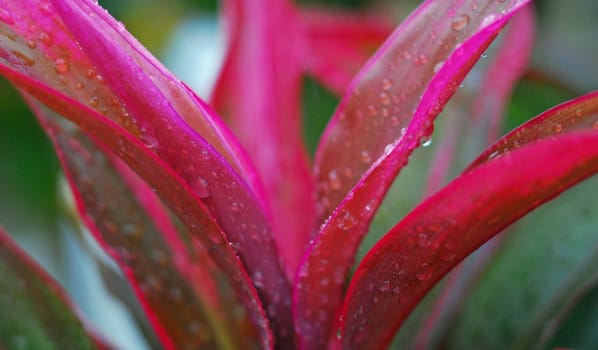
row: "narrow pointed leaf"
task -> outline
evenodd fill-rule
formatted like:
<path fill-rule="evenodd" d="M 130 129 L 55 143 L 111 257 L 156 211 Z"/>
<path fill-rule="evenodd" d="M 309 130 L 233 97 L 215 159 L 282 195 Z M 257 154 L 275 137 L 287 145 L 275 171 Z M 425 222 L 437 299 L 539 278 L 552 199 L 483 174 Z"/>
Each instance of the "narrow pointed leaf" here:
<path fill-rule="evenodd" d="M 226 62 L 214 95 L 214 103 L 218 111 L 226 118 L 252 158 L 264 183 L 273 213 L 273 224 L 278 249 L 285 262 L 287 274 L 292 278 L 313 229 L 315 220 L 315 208 L 313 199 L 314 183 L 303 144 L 300 111 L 301 65 L 300 59 L 303 48 L 298 27 L 298 17 L 294 8 L 289 0 L 230 0 L 223 3 L 229 26 L 229 50 Z"/>
<path fill-rule="evenodd" d="M 75 65 L 83 62 L 86 55 L 94 61 L 96 72 L 101 75 L 102 81 L 118 96 L 115 103 L 126 107 L 126 116 L 116 120 L 144 143 L 146 147 L 156 154 L 185 180 L 188 189 L 195 193 L 194 200 L 201 199 L 222 228 L 250 274 L 260 276 L 256 285 L 272 316 L 286 321 L 274 322 L 282 328 L 291 328 L 292 320 L 290 312 L 290 286 L 282 269 L 272 236 L 270 224 L 259 200 L 224 158 L 202 137 L 184 122 L 174 107 L 175 103 L 167 99 L 165 93 L 157 87 L 151 75 L 135 60 L 136 54 L 122 48 L 126 46 L 118 35 L 119 27 L 115 20 L 93 2 L 56 1 L 52 3 L 44 3 L 44 11 L 48 12 L 57 32 L 76 37 L 77 41 L 69 37 L 62 39 L 73 47 L 70 53 L 67 70 L 60 64 L 57 72 L 80 72 L 74 69 Z M 290 331 L 282 330 L 276 334 L 290 335 Z M 71 77 L 62 77 L 68 83 Z M 65 33 L 65 27 L 72 31 Z M 237 215 L 230 215 L 231 209 Z M 81 51 L 82 46 L 87 52 Z"/>
<path fill-rule="evenodd" d="M 471 67 L 506 22 L 526 1 L 485 2 L 469 1 L 438 1 L 430 0 L 425 2 L 402 23 L 364 67 L 352 83 L 325 132 L 318 148 L 315 167 L 319 205 L 319 222 L 323 223 L 352 188 L 356 186 L 368 169 L 384 154 L 411 138 L 424 141 L 431 135 L 433 119 L 441 110 Z M 405 149 L 405 157 L 417 146 L 417 142 Z M 462 47 L 467 41 L 469 46 L 467 50 Z"/>
<path fill-rule="evenodd" d="M 2 0 L 0 5 L 14 20 L 10 23 L 0 22 L 0 45 L 1 57 L 12 67 L 59 90 L 99 111 L 126 128 L 134 134 L 139 135 L 142 131 L 136 117 L 123 107 L 128 101 L 116 96 L 106 84 L 106 79 L 118 74 L 114 66 L 108 72 L 101 68 L 109 61 L 108 56 L 102 60 L 95 60 L 89 56 L 90 52 L 83 52 L 82 47 L 85 42 L 92 39 L 92 31 L 82 39 L 67 30 L 65 17 L 60 16 L 56 5 L 65 6 L 65 2 L 26 0 L 22 1 Z M 253 171 L 229 132 L 223 126 L 196 98 L 180 81 L 175 78 L 132 37 L 125 31 L 123 26 L 110 17 L 104 10 L 93 12 L 107 21 L 93 23 L 97 26 L 104 24 L 103 33 L 111 39 L 112 48 L 122 54 L 127 53 L 130 60 L 129 65 L 138 67 L 138 72 L 152 77 L 152 84 L 137 86 L 139 93 L 148 94 L 150 88 L 154 88 L 154 103 L 165 103 L 162 93 L 179 115 L 178 124 L 184 124 L 183 120 L 212 144 L 241 175 L 248 175 L 246 179 L 259 194 L 260 189 L 252 175 Z M 75 16 L 66 19 L 79 21 L 83 18 Z M 145 141 L 152 142 L 149 135 Z M 89 8 L 97 10 L 99 6 Z"/>
<path fill-rule="evenodd" d="M 557 330 L 569 303 L 574 303 L 579 293 L 595 274 L 598 249 L 598 237 L 595 230 L 598 225 L 598 208 L 595 201 L 598 177 L 594 176 L 541 207 L 510 227 L 500 248 L 482 272 L 453 319 L 446 327 L 442 342 L 447 348 L 458 349 L 464 345 L 479 348 L 546 349 L 546 345 L 539 347 L 534 345 L 547 341 L 551 333 Z M 491 313 L 491 318 L 484 317 Z"/>
<path fill-rule="evenodd" d="M 432 286 L 460 261 L 507 226 L 539 205 L 551 199 L 568 188 L 598 171 L 598 133 L 591 131 L 573 133 L 536 142 L 477 168 L 463 175 L 421 204 L 396 226 L 375 246 L 358 267 L 347 294 L 340 324 L 341 342 L 344 348 L 358 348 L 379 349 L 387 344 L 410 312 Z"/>
<path fill-rule="evenodd" d="M 478 157 L 468 168 L 470 170 L 490 160 L 501 156 L 513 150 L 523 147 L 529 143 L 563 133 L 570 132 L 574 130 L 593 129 L 598 130 L 598 90 L 579 98 L 566 102 L 543 113 L 539 116 L 512 131 Z"/>
<path fill-rule="evenodd" d="M 185 181 L 173 170 L 139 141 L 122 128 L 91 109 L 17 72 L 0 65 L 0 73 L 44 104 L 76 124 L 98 140 L 106 147 L 123 160 L 152 187 L 168 207 L 177 215 L 190 231 L 194 235 L 205 245 L 214 261 L 223 271 L 246 307 L 251 318 L 258 327 L 263 346 L 269 348 L 272 340 L 261 304 L 252 283 L 241 262 L 233 250 L 217 223 L 203 203 L 194 194 Z"/>
<path fill-rule="evenodd" d="M 474 11 L 477 16 L 475 22 L 456 29 L 453 21 L 438 19 L 449 38 L 466 40 L 453 52 L 444 48 L 434 52 L 435 46 L 423 45 L 436 60 L 448 55 L 441 68 L 434 74 L 433 67 L 425 68 L 429 61 L 420 62 L 424 68 L 414 69 L 410 66 L 403 71 L 396 65 L 406 65 L 403 59 L 405 40 L 417 40 L 421 43 L 429 38 L 421 38 L 414 32 L 419 26 L 428 25 L 432 11 L 448 11 L 452 6 L 431 1 L 426 3 L 399 28 L 369 63 L 371 67 L 361 72 L 352 91 L 341 104 L 334 119 L 328 128 L 328 137 L 320 147 L 316 167 L 320 174 L 320 203 L 325 215 L 330 215 L 302 261 L 295 286 L 294 305 L 297 332 L 304 347 L 311 349 L 322 348 L 326 344 L 343 297 L 343 286 L 358 247 L 378 207 L 398 173 L 406 165 L 412 151 L 431 136 L 433 120 L 439 113 L 471 67 L 519 6 L 510 7 L 500 16 L 493 13 L 501 8 L 488 5 L 485 15 Z M 419 98 L 405 114 L 396 114 L 402 92 L 399 77 L 412 71 L 418 72 L 418 87 L 406 85 L 405 89 Z M 341 193 L 352 187 L 351 191 L 331 214 L 326 211 L 341 198 Z M 395 119 L 406 128 L 402 137 L 393 120 L 400 115 L 407 119 Z M 467 30 L 467 25 L 474 26 L 470 37 L 461 38 L 459 32 Z M 473 11 L 469 5 L 464 6 L 463 11 Z M 480 27 L 481 19 L 491 17 Z M 369 113 L 363 109 L 366 105 L 372 107 Z M 411 120 L 411 108 L 417 108 Z M 354 187 L 351 181 L 361 178 Z M 391 143 L 384 146 L 384 139 Z M 361 176 L 363 169 L 368 171 Z"/>
<path fill-rule="evenodd" d="M 215 337 L 222 328 L 222 320 L 212 317 L 215 305 L 200 297 L 207 297 L 209 284 L 204 284 L 204 289 L 196 290 L 192 284 L 192 266 L 186 248 L 172 227 L 168 227 L 163 217 L 158 223 L 144 211 L 110 160 L 93 145 L 90 140 L 75 127 L 58 123 L 57 117 L 40 108 L 34 108 L 47 133 L 51 136 L 76 200 L 81 216 L 96 239 L 105 250 L 119 265 L 133 287 L 144 309 L 148 319 L 165 348 L 216 348 L 223 345 L 223 339 Z M 144 193 L 144 205 L 152 205 L 152 197 Z M 157 223 L 165 230 L 163 235 L 157 228 Z M 158 215 L 158 208 L 153 208 L 153 213 Z M 137 185 L 138 194 L 143 190 Z M 247 347 L 252 342 L 247 338 Z"/>
<path fill-rule="evenodd" d="M 467 87 L 474 90 L 472 97 L 460 103 L 462 109 L 469 109 L 460 113 L 468 114 L 462 123 L 451 123 L 446 127 L 449 129 L 447 137 L 439 149 L 429 175 L 427 194 L 432 194 L 438 190 L 445 179 L 452 164 L 453 171 L 462 164 L 459 157 L 470 158 L 469 154 L 481 152 L 479 147 L 488 147 L 497 139 L 501 129 L 504 114 L 507 104 L 515 85 L 526 69 L 533 48 L 534 30 L 534 16 L 532 6 L 526 6 L 513 17 L 502 34 L 499 45 L 491 61 L 485 69 L 479 86 Z M 427 312 L 420 307 L 415 311 L 421 314 L 428 313 L 426 319 L 414 320 L 413 313 L 409 320 L 411 324 L 419 323 L 419 334 L 413 338 L 415 348 L 432 348 L 437 346 L 438 336 L 444 329 L 446 323 L 457 309 L 460 301 L 464 300 L 465 296 L 477 273 L 471 273 L 479 270 L 483 261 L 488 261 L 494 249 L 488 249 L 478 255 L 479 258 L 471 259 L 453 270 L 434 305 Z M 459 155 L 456 147 L 460 139 L 462 143 Z M 402 332 L 404 341 L 411 336 L 405 332 Z M 474 100 L 470 107 L 469 100 Z"/>
<path fill-rule="evenodd" d="M 4 230 L 0 227 L 0 309 L 2 313 L 0 320 L 0 346 L 4 345 L 7 349 L 20 348 L 25 344 L 28 348 L 59 349 L 108 349 L 107 345 L 86 330 L 85 326 L 80 319 L 78 313 L 62 288 L 35 262 L 22 250 L 18 246 Z"/>

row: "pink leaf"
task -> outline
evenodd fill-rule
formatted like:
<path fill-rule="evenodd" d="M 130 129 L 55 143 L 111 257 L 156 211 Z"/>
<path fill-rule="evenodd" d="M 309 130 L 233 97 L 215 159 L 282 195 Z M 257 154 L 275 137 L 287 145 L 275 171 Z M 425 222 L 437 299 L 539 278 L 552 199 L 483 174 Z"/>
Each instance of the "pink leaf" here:
<path fill-rule="evenodd" d="M 533 48 L 534 30 L 535 21 L 532 6 L 528 5 L 513 17 L 503 34 L 496 54 L 485 71 L 479 86 L 474 87 L 475 90 L 471 118 L 467 118 L 466 124 L 460 123 L 451 123 L 446 127 L 451 129 L 446 141 L 440 148 L 430 171 L 428 183 L 427 194 L 431 194 L 438 190 L 448 171 L 450 164 L 454 164 L 454 155 L 450 154 L 454 149 L 458 139 L 463 139 L 473 134 L 486 140 L 484 147 L 488 147 L 497 139 L 500 132 L 504 112 L 511 94 L 519 78 L 523 75 Z M 460 264 L 448 278 L 439 298 L 427 318 L 422 324 L 420 332 L 415 339 L 415 348 L 429 348 L 434 340 L 434 332 L 442 328 L 441 323 L 455 307 L 455 295 L 463 294 L 465 289 L 463 279 L 470 272 Z M 488 249 L 486 254 L 479 260 L 484 260 L 496 250 Z M 480 266 L 481 262 L 476 260 L 473 264 Z M 468 151 L 479 152 L 479 150 L 468 149 Z M 468 275 L 465 279 L 472 278 Z"/>
<path fill-rule="evenodd" d="M 17 346 L 11 342 L 13 336 L 33 343 L 49 345 L 59 348 L 67 348 L 76 347 L 82 349 L 110 349 L 111 347 L 106 344 L 81 320 L 81 316 L 65 292 L 55 280 L 49 275 L 13 241 L 11 237 L 0 227 L 0 273 L 2 277 L 0 285 L 0 301 L 9 301 L 11 306 L 4 305 L 3 311 L 9 312 L 2 315 L 2 341 L 0 345 Z M 18 333 L 10 334 L 11 329 Z M 12 323 L 7 328 L 6 322 Z M 34 314 L 27 313 L 34 310 Z M 23 319 L 27 324 L 23 325 Z"/>
<path fill-rule="evenodd" d="M 117 262 L 132 285 L 155 331 L 165 348 L 185 347 L 189 348 L 214 347 L 222 340 L 213 336 L 219 333 L 213 330 L 223 328 L 223 320 L 211 317 L 217 306 L 213 299 L 215 292 L 211 278 L 204 278 L 202 286 L 190 283 L 197 275 L 186 248 L 152 192 L 125 170 L 122 163 L 116 166 L 82 133 L 73 125 L 66 125 L 48 111 L 30 103 L 47 133 L 51 136 L 76 200 L 81 216 L 96 239 L 109 255 Z M 116 168 L 126 175 L 142 202 L 138 203 Z M 251 345 L 252 339 L 244 337 L 245 347 Z M 140 204 L 151 211 L 152 217 L 141 209 Z M 202 274 L 209 277 L 209 271 Z"/>
<path fill-rule="evenodd" d="M 195 192 L 194 200 L 202 200 L 224 232 L 249 273 L 253 276 L 260 295 L 280 330 L 277 334 L 289 336 L 292 323 L 289 303 L 291 290 L 281 265 L 272 236 L 270 224 L 262 204 L 221 154 L 180 117 L 191 110 L 203 113 L 207 111 L 204 105 L 180 90 L 182 86 L 172 79 L 168 79 L 139 45 L 132 45 L 130 37 L 118 23 L 96 4 L 90 1 L 53 1 L 53 6 L 45 2 L 41 5 L 21 6 L 10 1 L 11 11 L 25 11 L 22 22 L 30 21 L 29 13 L 50 18 L 50 28 L 63 38 L 54 45 L 65 48 L 67 54 L 53 70 L 62 78 L 54 86 L 65 87 L 69 96 L 79 96 L 77 88 L 82 82 L 89 83 L 82 68 L 90 65 L 89 58 L 95 63 L 94 72 L 100 74 L 108 100 L 95 101 L 89 105 L 111 103 L 119 106 L 124 114 L 113 115 L 106 112 L 135 136 L 142 140 L 146 147 L 156 154 L 187 183 L 186 189 Z M 12 36 L 24 41 L 19 35 L 27 36 L 29 23 L 23 27 L 8 27 L 18 31 Z M 52 76 L 45 69 L 38 72 L 34 79 L 45 79 Z M 178 89 L 165 87 L 174 83 Z M 257 178 L 248 173 L 249 180 Z M 45 56 L 43 52 L 38 59 L 43 60 Z M 10 46 L 10 40 L 1 43 Z M 118 96 L 115 100 L 112 91 Z M 185 99 L 192 102 L 183 103 Z M 217 138 L 223 135 L 216 133 Z"/>
<path fill-rule="evenodd" d="M 301 64 L 299 60 L 302 46 L 298 30 L 298 18 L 289 0 L 230 0 L 224 2 L 224 8 L 229 27 L 230 40 L 228 57 L 215 93 L 214 105 L 224 115 L 252 158 L 264 183 L 273 213 L 273 224 L 277 245 L 286 266 L 287 275 L 293 277 L 297 266 L 314 226 L 314 203 L 313 199 L 314 185 L 302 139 L 300 110 Z"/>
<path fill-rule="evenodd" d="M 164 202 L 181 220 L 193 235 L 199 239 L 208 250 L 213 260 L 229 279 L 240 299 L 246 307 L 251 319 L 258 327 L 262 343 L 267 349 L 273 344 L 260 301 L 250 279 L 241 262 L 229 244 L 224 234 L 202 201 L 197 198 L 184 180 L 163 161 L 125 130 L 91 109 L 5 66 L 0 65 L 0 73 L 37 99 L 73 122 L 91 135 L 100 140 L 102 144 L 122 159 L 152 187 Z"/>
<path fill-rule="evenodd" d="M 598 130 L 598 91 L 596 91 L 552 108 L 535 118 L 512 131 L 479 156 L 465 171 L 466 172 L 493 159 L 500 157 L 509 152 L 541 139 L 549 138 L 560 134 L 578 130 L 591 129 Z"/>
<path fill-rule="evenodd" d="M 474 63 L 514 12 L 520 6 L 507 6 L 502 14 L 503 4 L 497 3 L 474 9 L 459 2 L 440 2 L 428 1 L 401 25 L 355 80 L 351 92 L 340 105 L 319 149 L 316 170 L 319 174 L 319 190 L 322 219 L 328 217 L 300 267 L 295 287 L 294 304 L 297 331 L 303 348 L 317 349 L 325 346 L 332 328 L 334 317 L 343 299 L 343 284 L 346 279 L 356 251 L 381 201 L 401 168 L 406 165 L 411 152 L 430 136 L 433 121 Z M 404 55 L 414 55 L 411 45 L 421 45 L 417 66 Z M 441 68 L 434 74 L 436 62 L 444 60 Z M 455 18 L 441 17 L 444 12 L 452 13 Z M 439 42 L 430 41 L 427 36 L 433 34 Z M 348 189 L 350 193 L 339 203 Z M 431 17 L 437 22 L 430 26 Z M 405 74 L 409 79 L 403 80 Z"/>
<path fill-rule="evenodd" d="M 545 138 L 504 154 L 470 169 L 439 192 L 427 199 L 387 234 L 364 259 L 357 270 L 346 297 L 341 328 L 346 337 L 342 341 L 345 346 L 360 348 L 379 348 L 387 343 L 409 313 L 430 288 L 453 267 L 470 253 L 510 224 L 536 207 L 573 185 L 598 171 L 598 155 L 595 151 L 598 137 L 591 124 L 584 127 L 593 131 L 575 132 Z M 570 102 L 552 110 L 527 123 L 533 125 L 552 116 L 559 115 L 564 110 L 583 108 L 586 115 L 595 115 L 598 96 L 594 93 Z M 362 309 L 365 304 L 370 305 L 366 314 Z M 593 100 L 593 110 L 589 105 Z"/>

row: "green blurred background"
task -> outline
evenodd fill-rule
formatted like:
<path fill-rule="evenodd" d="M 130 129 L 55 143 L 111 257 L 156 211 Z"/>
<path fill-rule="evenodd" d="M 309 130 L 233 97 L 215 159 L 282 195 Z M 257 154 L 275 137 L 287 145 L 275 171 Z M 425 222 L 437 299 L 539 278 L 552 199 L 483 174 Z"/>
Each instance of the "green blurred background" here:
<path fill-rule="evenodd" d="M 57 199 L 58 164 L 47 139 L 13 88 L 4 80 L 0 78 L 0 223 L 16 236 L 50 270 L 58 276 L 66 263 L 60 256 L 64 248 L 61 239 L 58 219 L 62 214 Z M 538 15 L 537 43 L 530 72 L 534 72 L 521 81 L 510 105 L 505 131 L 546 109 L 572 97 L 598 88 L 598 46 L 595 39 L 598 34 L 598 0 L 544 0 L 535 2 Z M 128 29 L 158 57 L 167 58 L 167 64 L 177 62 L 175 55 L 186 55 L 183 51 L 189 42 L 173 40 L 175 33 L 181 33 L 182 24 L 203 20 L 207 27 L 200 31 L 204 36 L 202 43 L 209 47 L 210 35 L 216 36 L 217 24 L 216 19 L 217 1 L 189 0 L 128 0 L 105 0 L 100 2 L 114 16 L 125 23 Z M 338 100 L 312 79 L 306 77 L 303 100 L 305 131 L 308 147 L 313 152 L 320 134 Z M 306 0 L 299 3 L 314 5 L 325 5 L 357 9 L 369 7 L 375 8 L 390 7 L 398 18 L 416 5 L 418 1 Z M 598 291 L 587 295 L 587 300 L 572 317 L 576 317 L 559 337 L 567 337 L 579 330 L 575 324 L 598 324 L 589 322 L 581 323 L 585 319 L 598 319 L 594 310 L 598 310 Z M 171 67 L 185 80 L 193 80 L 182 67 Z M 188 49 L 203 50 L 199 44 Z"/>

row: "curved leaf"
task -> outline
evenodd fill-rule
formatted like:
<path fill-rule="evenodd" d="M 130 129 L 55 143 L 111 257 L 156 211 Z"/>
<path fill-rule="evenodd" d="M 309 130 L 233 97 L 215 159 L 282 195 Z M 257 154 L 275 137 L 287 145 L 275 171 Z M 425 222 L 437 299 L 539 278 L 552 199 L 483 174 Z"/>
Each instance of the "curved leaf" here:
<path fill-rule="evenodd" d="M 158 88 L 152 77 L 135 58 L 139 57 L 120 36 L 124 29 L 96 4 L 90 1 L 56 1 L 51 4 L 44 2 L 42 12 L 47 14 L 58 34 L 73 35 L 78 41 L 66 36 L 62 41 L 73 47 L 68 60 L 63 58 L 57 70 L 68 83 L 72 77 L 63 75 L 79 72 L 73 68 L 83 61 L 86 53 L 94 60 L 96 72 L 101 72 L 102 79 L 118 97 L 115 104 L 126 106 L 126 116 L 117 120 L 142 141 L 148 149 L 154 152 L 187 182 L 187 189 L 195 193 L 194 199 L 203 201 L 224 231 L 228 240 L 241 258 L 245 267 L 252 276 L 258 275 L 255 285 L 276 324 L 282 330 L 275 333 L 288 337 L 292 326 L 292 319 L 290 311 L 290 286 L 282 269 L 272 236 L 270 224 L 260 204 L 241 178 L 218 152 L 182 120 L 175 108 L 176 103 L 167 99 L 164 92 Z M 38 5 L 32 5 L 30 10 L 38 9 Z M 71 33 L 65 32 L 65 26 L 70 29 Z M 237 215 L 230 215 L 231 209 Z M 84 55 L 80 47 L 86 50 Z"/>
<path fill-rule="evenodd" d="M 223 3 L 230 37 L 228 56 L 214 94 L 214 104 L 219 112 L 228 120 L 232 128 L 248 151 L 264 183 L 273 214 L 272 221 L 278 249 L 285 262 L 287 275 L 292 279 L 313 229 L 315 220 L 315 208 L 313 199 L 314 183 L 303 142 L 300 109 L 301 61 L 302 42 L 298 30 L 298 16 L 290 0 L 230 0 Z"/>
<path fill-rule="evenodd" d="M 500 248 L 478 278 L 450 323 L 446 327 L 442 343 L 447 349 L 459 349 L 464 345 L 476 348 L 530 349 L 546 349 L 546 341 L 550 339 L 551 333 L 557 330 L 567 310 L 587 285 L 595 271 L 598 248 L 598 238 L 596 234 L 598 208 L 595 201 L 598 177 L 593 177 L 564 193 L 553 201 L 539 208 L 509 228 L 508 232 Z"/>
<path fill-rule="evenodd" d="M 568 188 L 598 171 L 598 134 L 591 131 L 572 133 L 530 144 L 466 173 L 421 204 L 387 234 L 364 259 L 358 268 L 349 288 L 340 320 L 341 342 L 345 348 L 364 348 L 377 349 L 385 346 L 410 312 L 430 288 L 454 266 L 477 248 L 510 224 L 537 206 L 551 199 Z"/>
<path fill-rule="evenodd" d="M 82 129 L 99 140 L 106 147 L 123 160 L 152 187 L 164 202 L 181 220 L 193 235 L 197 237 L 208 250 L 214 261 L 225 274 L 246 308 L 253 322 L 259 329 L 261 341 L 265 348 L 270 348 L 272 340 L 261 304 L 252 283 L 243 266 L 215 220 L 203 203 L 194 194 L 185 181 L 163 161 L 125 130 L 91 109 L 23 75 L 0 64 L 0 73 L 44 104 L 75 123 Z"/>
<path fill-rule="evenodd" d="M 187 249 L 165 215 L 156 206 L 155 199 L 138 183 L 134 188 L 140 197 L 134 198 L 131 194 L 131 190 L 121 177 L 124 169 L 119 172 L 109 159 L 82 133 L 73 125 L 57 122 L 57 117 L 34 105 L 34 110 L 47 133 L 51 136 L 78 205 L 81 216 L 96 239 L 109 255 L 117 262 L 132 285 L 150 322 L 165 348 L 216 348 L 230 342 L 230 336 L 218 336 L 223 328 L 223 319 L 218 319 L 213 308 L 217 306 L 208 298 L 216 292 L 210 290 L 210 280 L 204 279 L 200 289 L 190 282 L 196 277 Z M 152 211 L 152 217 L 141 208 L 141 204 Z M 245 338 L 245 346 L 249 347 L 252 342 L 250 338 Z M 129 176 L 129 184 L 134 180 Z"/>
<path fill-rule="evenodd" d="M 318 181 L 319 223 L 323 223 L 352 188 L 356 186 L 369 168 L 389 151 L 411 138 L 417 141 L 406 149 L 406 156 L 422 141 L 426 141 L 432 131 L 432 120 L 441 110 L 471 67 L 506 22 L 526 1 L 496 1 L 480 3 L 473 1 L 442 1 L 428 0 L 412 13 L 395 31 L 355 78 L 325 131 L 316 155 L 315 171 Z M 463 44 L 470 41 L 468 50 L 463 49 Z"/>
<path fill-rule="evenodd" d="M 57 282 L 53 279 L 16 244 L 4 230 L 0 227 L 0 309 L 2 313 L 0 320 L 0 346 L 5 346 L 9 349 L 26 347 L 31 348 L 56 349 L 108 349 L 109 347 L 87 330 L 79 318 L 79 314 Z"/>
<path fill-rule="evenodd" d="M 524 146 L 529 143 L 563 133 L 571 132 L 573 130 L 593 129 L 598 130 L 598 91 L 596 91 L 554 107 L 548 110 L 537 117 L 512 131 L 483 153 L 470 165 L 466 171 L 470 170 L 488 161 L 499 157 L 506 153 Z"/>
<path fill-rule="evenodd" d="M 319 234 L 302 261 L 295 286 L 294 305 L 296 327 L 302 346 L 310 349 L 322 348 L 328 341 L 336 313 L 342 302 L 343 286 L 358 247 L 377 209 L 397 174 L 407 163 L 410 155 L 431 133 L 433 120 L 440 112 L 468 71 L 519 6 L 510 7 L 500 16 L 494 14 L 502 5 L 473 10 L 469 6 L 428 1 L 396 31 L 357 79 L 353 91 L 342 103 L 328 129 L 329 136 L 319 150 L 317 170 L 330 169 L 321 173 L 320 189 L 325 192 L 321 203 L 327 212 L 342 193 L 356 176 L 361 178 L 323 225 Z M 417 36 L 417 28 L 429 25 L 430 17 L 437 18 L 436 11 L 447 10 L 455 6 L 464 6 L 463 11 L 473 11 L 477 22 L 468 23 L 456 29 L 451 19 L 438 19 L 438 26 L 432 26 L 449 38 L 466 40 L 453 52 L 437 43 L 427 45 L 428 38 Z M 398 79 L 404 74 L 414 74 L 422 87 L 405 86 L 405 93 L 413 94 L 416 109 L 412 119 L 396 120 L 382 112 L 378 115 L 378 105 L 388 112 L 399 105 L 392 101 L 402 94 Z M 436 61 L 449 55 L 437 73 L 425 60 L 419 69 L 406 68 L 400 71 L 397 65 L 405 65 L 402 51 L 409 40 L 417 40 Z M 408 126 L 403 135 L 391 132 L 397 125 L 393 120 Z M 468 24 L 475 28 L 470 37 L 461 37 L 460 31 L 465 30 Z M 366 115 L 364 109 L 368 102 L 372 102 L 373 113 Z M 390 137 L 391 143 L 379 150 L 380 142 Z M 380 101 L 374 92 L 380 92 L 389 99 Z M 371 166 L 366 173 L 361 177 L 362 169 Z M 489 17 L 483 24 L 480 29 L 480 20 Z M 410 117 L 412 112 L 405 112 L 404 118 Z"/>

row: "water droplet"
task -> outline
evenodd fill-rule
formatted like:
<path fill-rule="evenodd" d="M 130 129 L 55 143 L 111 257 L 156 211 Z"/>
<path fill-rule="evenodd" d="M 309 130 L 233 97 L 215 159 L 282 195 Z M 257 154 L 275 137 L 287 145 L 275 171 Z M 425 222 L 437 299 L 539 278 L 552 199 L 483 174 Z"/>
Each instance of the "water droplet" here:
<path fill-rule="evenodd" d="M 488 26 L 493 23 L 496 19 L 497 18 L 495 14 L 490 14 L 483 19 L 480 25 L 480 28 L 483 28 Z"/>
<path fill-rule="evenodd" d="M 192 184 L 192 187 L 195 192 L 196 195 L 201 198 L 206 198 L 210 196 L 210 192 L 208 186 L 208 181 L 202 177 L 198 177 L 196 181 Z"/>
<path fill-rule="evenodd" d="M 390 96 L 385 92 L 381 92 L 379 96 L 380 98 L 380 102 L 381 104 L 386 106 L 390 104 L 391 102 Z"/>
<path fill-rule="evenodd" d="M 146 132 L 140 135 L 140 139 L 143 144 L 148 148 L 152 149 L 157 147 L 158 145 L 158 141 L 156 137 Z"/>
<path fill-rule="evenodd" d="M 432 138 L 428 136 L 425 136 L 420 139 L 420 145 L 425 148 L 426 147 L 428 147 L 432 145 Z"/>
<path fill-rule="evenodd" d="M 451 28 L 456 31 L 459 31 L 464 29 L 469 23 L 470 19 L 468 15 L 467 14 L 463 14 L 463 15 L 455 19 L 451 24 Z"/>
<path fill-rule="evenodd" d="M 598 120 L 594 122 L 593 125 L 593 129 L 598 130 Z"/>
<path fill-rule="evenodd" d="M 361 159 L 363 163 L 369 164 L 371 162 L 371 158 L 370 154 L 367 150 L 363 150 L 361 153 Z"/>
<path fill-rule="evenodd" d="M 12 52 L 24 65 L 29 66 L 33 66 L 35 63 L 35 61 L 29 57 L 22 53 L 18 51 L 12 51 Z"/>
<path fill-rule="evenodd" d="M 486 58 L 488 56 L 487 52 L 485 52 L 481 54 L 482 59 L 483 58 Z"/>
<path fill-rule="evenodd" d="M 99 105 L 99 101 L 100 103 L 99 97 L 96 96 L 92 96 L 89 101 L 90 106 L 97 108 Z"/>
<path fill-rule="evenodd" d="M 427 263 L 423 263 L 420 268 L 420 269 L 416 274 L 416 278 L 421 281 L 425 281 L 431 278 L 432 274 L 432 269 L 430 269 Z"/>
<path fill-rule="evenodd" d="M 384 293 L 390 291 L 390 282 L 389 280 L 385 280 L 380 288 L 380 291 Z"/>
<path fill-rule="evenodd" d="M 392 84 L 389 79 L 383 78 L 381 81 L 382 85 L 382 89 L 387 91 L 391 89 L 392 88 Z"/>
<path fill-rule="evenodd" d="M 260 272 L 258 271 L 253 274 L 253 282 L 256 288 L 260 289 L 264 287 L 264 281 L 263 274 Z"/>
<path fill-rule="evenodd" d="M 342 185 L 341 181 L 338 176 L 335 170 L 331 170 L 328 175 L 328 177 L 330 184 L 331 189 L 336 190 L 337 190 L 341 189 Z"/>
<path fill-rule="evenodd" d="M 444 61 L 442 61 L 438 62 L 435 66 L 434 65 L 433 72 L 436 73 L 441 69 L 444 64 Z"/>
<path fill-rule="evenodd" d="M 577 109 L 575 113 L 577 117 L 582 117 L 583 115 L 583 110 L 581 109 Z"/>
<path fill-rule="evenodd" d="M 38 39 L 47 47 L 52 46 L 53 42 L 53 40 L 51 36 L 47 33 L 46 32 L 42 32 L 38 35 Z"/>
<path fill-rule="evenodd" d="M 14 24 L 14 20 L 13 20 L 11 12 L 7 9 L 4 8 L 0 8 L 0 21 L 1 21 L 9 25 L 10 25 Z"/>
<path fill-rule="evenodd" d="M 88 79 L 92 79 L 96 77 L 97 76 L 97 72 L 93 69 L 92 68 L 87 71 L 86 75 Z"/>
<path fill-rule="evenodd" d="M 35 49 L 37 47 L 37 43 L 33 40 L 28 40 L 27 42 L 27 46 L 31 49 Z"/>
<path fill-rule="evenodd" d="M 61 58 L 57 58 L 54 63 L 55 63 L 55 71 L 60 74 L 63 74 L 69 71 L 69 66 L 67 62 L 63 59 Z"/>
<path fill-rule="evenodd" d="M 563 131 L 563 126 L 560 124 L 555 124 L 554 127 L 554 131 L 555 133 L 559 133 Z"/>

